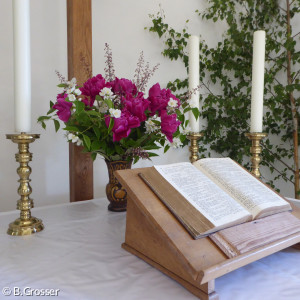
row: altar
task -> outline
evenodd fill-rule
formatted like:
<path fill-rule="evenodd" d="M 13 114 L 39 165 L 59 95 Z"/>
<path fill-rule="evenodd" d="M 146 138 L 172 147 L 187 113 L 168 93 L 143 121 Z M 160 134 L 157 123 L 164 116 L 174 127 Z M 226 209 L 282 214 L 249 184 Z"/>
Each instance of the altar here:
<path fill-rule="evenodd" d="M 120 245 L 124 242 L 126 213 L 114 213 L 107 211 L 107 199 L 96 199 L 87 201 L 55 205 L 33 209 L 33 213 L 43 220 L 45 228 L 42 232 L 33 235 L 18 237 L 6 235 L 7 224 L 19 215 L 18 211 L 5 212 L 0 214 L 0 273 L 1 299 L 8 299 L 3 294 L 11 291 L 11 298 L 17 291 L 36 295 L 46 289 L 58 290 L 56 299 L 108 300 L 173 299 L 198 299 L 176 282 L 138 258 L 122 249 Z M 251 299 L 278 300 L 299 300 L 300 288 L 300 271 L 299 266 L 300 252 L 290 247 L 216 279 L 216 288 L 221 300 L 247 300 Z"/>

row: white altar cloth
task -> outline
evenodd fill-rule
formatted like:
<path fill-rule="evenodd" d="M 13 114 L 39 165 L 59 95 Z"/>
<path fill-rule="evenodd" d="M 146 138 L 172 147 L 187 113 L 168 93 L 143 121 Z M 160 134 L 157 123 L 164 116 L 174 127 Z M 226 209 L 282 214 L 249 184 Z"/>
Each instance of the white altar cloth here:
<path fill-rule="evenodd" d="M 100 199 L 38 208 L 31 210 L 34 216 L 42 219 L 45 226 L 44 231 L 30 236 L 14 237 L 6 234 L 8 224 L 18 216 L 18 211 L 1 213 L 0 218 L 0 299 L 20 298 L 32 298 L 29 296 L 14 296 L 14 291 L 37 295 L 41 289 L 59 289 L 56 296 L 41 297 L 45 299 L 88 300 L 179 300 L 198 299 L 179 284 L 141 260 L 122 249 L 121 245 L 124 240 L 126 213 L 113 213 L 107 211 L 107 200 Z M 289 248 L 216 279 L 216 291 L 222 300 L 300 300 L 300 251 Z M 3 296 L 9 289 L 13 293 L 9 296 Z"/>

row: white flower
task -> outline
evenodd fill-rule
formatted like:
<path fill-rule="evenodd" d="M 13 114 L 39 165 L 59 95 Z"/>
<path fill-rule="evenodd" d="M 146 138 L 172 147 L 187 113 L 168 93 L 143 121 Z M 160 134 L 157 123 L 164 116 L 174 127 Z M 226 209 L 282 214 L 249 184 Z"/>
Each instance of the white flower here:
<path fill-rule="evenodd" d="M 74 135 L 76 134 L 70 133 L 67 135 L 68 142 L 69 141 L 73 142 L 71 143 L 76 143 L 78 147 L 79 146 L 82 144 L 82 143 L 78 136 Z"/>
<path fill-rule="evenodd" d="M 76 78 L 72 78 L 70 82 L 69 80 L 67 83 L 68 87 L 66 89 L 66 93 L 69 94 L 73 93 L 75 91 L 76 87 Z"/>
<path fill-rule="evenodd" d="M 71 94 L 69 94 L 68 97 L 69 101 L 75 101 L 76 99 L 75 95 Z"/>
<path fill-rule="evenodd" d="M 197 107 L 196 102 L 195 101 L 191 101 L 191 98 L 190 100 L 189 98 L 188 103 L 190 107 L 190 108 L 194 108 Z"/>
<path fill-rule="evenodd" d="M 81 95 L 82 91 L 81 93 L 80 89 L 75 89 L 74 93 L 77 95 Z"/>
<path fill-rule="evenodd" d="M 178 148 L 183 145 L 179 138 L 175 137 L 174 139 L 173 137 L 173 141 L 170 145 L 172 146 L 170 147 L 177 148 Z"/>
<path fill-rule="evenodd" d="M 156 125 L 153 121 L 153 120 L 161 122 L 161 118 L 156 116 L 152 118 L 149 118 L 146 122 L 145 120 L 146 133 L 150 133 L 160 129 L 159 125 Z"/>
<path fill-rule="evenodd" d="M 178 106 L 178 102 L 174 99 L 170 98 L 170 100 L 168 102 L 168 106 L 174 108 L 176 108 Z"/>
<path fill-rule="evenodd" d="M 71 80 L 67 82 L 68 86 L 71 87 L 75 86 L 77 82 L 76 78 L 72 78 Z"/>
<path fill-rule="evenodd" d="M 113 98 L 113 93 L 110 88 L 105 87 L 100 91 L 99 95 L 104 98 Z"/>
<path fill-rule="evenodd" d="M 185 129 L 182 129 L 182 127 L 180 127 L 180 132 L 184 135 L 188 135 L 191 131 L 190 127 L 186 127 Z"/>
<path fill-rule="evenodd" d="M 76 87 L 69 87 L 66 91 L 67 94 L 72 94 L 74 92 L 75 88 Z"/>
<path fill-rule="evenodd" d="M 101 101 L 100 103 L 99 101 L 99 112 L 102 113 L 106 113 L 108 110 L 108 106 L 105 102 Z"/>
<path fill-rule="evenodd" d="M 116 118 L 120 118 L 121 114 L 121 110 L 117 109 L 110 108 L 109 110 L 110 116 Z"/>

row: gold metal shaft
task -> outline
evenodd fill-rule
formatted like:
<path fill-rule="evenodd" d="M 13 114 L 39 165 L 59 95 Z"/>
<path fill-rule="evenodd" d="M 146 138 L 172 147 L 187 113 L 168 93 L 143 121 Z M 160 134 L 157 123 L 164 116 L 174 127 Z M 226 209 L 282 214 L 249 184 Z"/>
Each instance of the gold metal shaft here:
<path fill-rule="evenodd" d="M 22 133 L 20 134 L 7 134 L 5 138 L 12 140 L 12 142 L 17 143 L 19 152 L 15 156 L 16 160 L 20 165 L 17 170 L 17 172 L 20 178 L 18 181 L 20 184 L 18 190 L 18 194 L 20 195 L 20 199 L 17 202 L 17 207 L 20 211 L 20 217 L 10 224 L 7 233 L 10 235 L 16 235 L 20 236 L 34 234 L 32 233 L 38 232 L 44 229 L 44 226 L 41 220 L 31 216 L 31 211 L 30 209 L 34 207 L 33 201 L 30 197 L 32 190 L 29 177 L 32 170 L 28 164 L 32 159 L 32 153 L 29 152 L 29 144 L 35 141 L 35 140 L 41 136 L 38 134 L 28 134 Z"/>
<path fill-rule="evenodd" d="M 198 140 L 205 134 L 201 133 L 190 132 L 188 136 L 187 134 L 187 138 L 191 141 L 189 149 L 191 154 L 189 158 L 191 163 L 192 163 L 198 160 L 199 158 L 198 151 L 199 153 Z"/>
<path fill-rule="evenodd" d="M 262 177 L 260 172 L 259 167 L 261 160 L 261 159 L 260 155 L 262 150 L 260 145 L 260 141 L 265 137 L 267 136 L 267 134 L 258 132 L 259 133 L 246 133 L 245 136 L 249 138 L 252 142 L 252 147 L 250 148 L 250 152 L 252 155 L 251 160 L 252 164 L 251 169 L 251 173 L 257 177 L 258 178 Z"/>

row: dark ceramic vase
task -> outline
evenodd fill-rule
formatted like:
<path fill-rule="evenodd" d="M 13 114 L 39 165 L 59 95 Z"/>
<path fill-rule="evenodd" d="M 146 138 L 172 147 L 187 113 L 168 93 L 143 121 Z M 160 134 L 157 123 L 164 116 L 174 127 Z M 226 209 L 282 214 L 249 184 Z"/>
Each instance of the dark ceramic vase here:
<path fill-rule="evenodd" d="M 109 177 L 109 182 L 106 187 L 106 194 L 108 199 L 110 203 L 108 206 L 108 210 L 116 212 L 119 212 L 126 211 L 127 207 L 127 193 L 125 189 L 123 188 L 118 180 L 114 175 L 114 171 L 127 169 L 131 169 L 132 161 L 111 161 L 105 160 L 105 161 L 107 165 Z"/>

